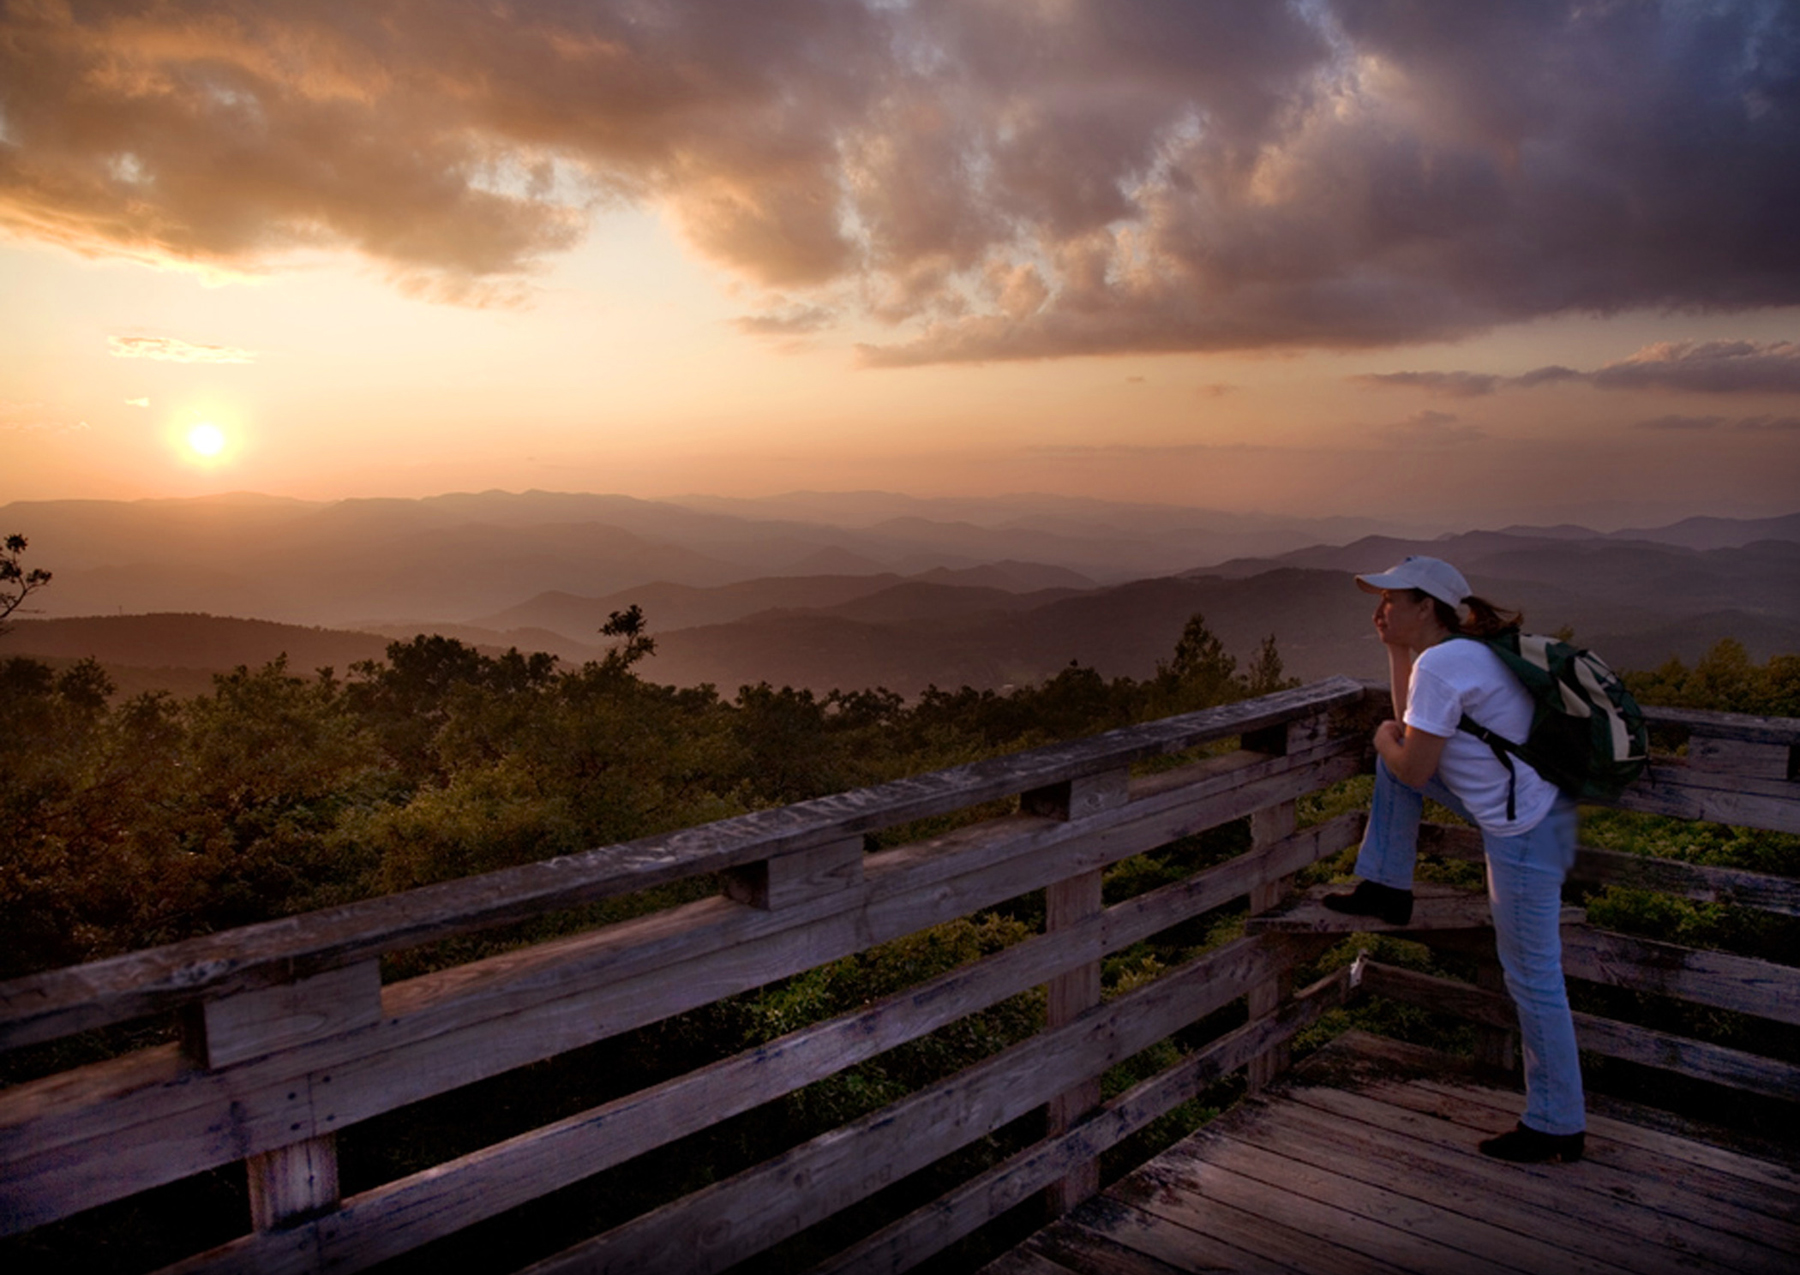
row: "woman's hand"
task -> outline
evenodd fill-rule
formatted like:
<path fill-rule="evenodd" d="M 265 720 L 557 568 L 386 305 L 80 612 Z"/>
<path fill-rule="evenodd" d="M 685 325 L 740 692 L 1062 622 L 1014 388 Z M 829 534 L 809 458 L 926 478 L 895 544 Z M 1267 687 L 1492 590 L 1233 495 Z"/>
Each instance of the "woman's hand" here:
<path fill-rule="evenodd" d="M 1448 738 L 1405 726 L 1399 721 L 1388 719 L 1379 724 L 1374 735 L 1375 750 L 1395 779 L 1408 787 L 1420 788 L 1435 775 Z"/>

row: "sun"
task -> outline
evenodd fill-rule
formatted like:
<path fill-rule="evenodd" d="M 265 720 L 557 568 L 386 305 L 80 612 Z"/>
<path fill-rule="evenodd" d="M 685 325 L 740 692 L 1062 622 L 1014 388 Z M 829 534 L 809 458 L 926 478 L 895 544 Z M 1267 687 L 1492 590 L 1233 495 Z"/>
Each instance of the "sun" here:
<path fill-rule="evenodd" d="M 218 426 L 210 422 L 203 422 L 193 426 L 188 432 L 186 438 L 188 447 L 198 456 L 210 458 L 219 456 L 226 446 L 227 440 L 223 430 Z"/>

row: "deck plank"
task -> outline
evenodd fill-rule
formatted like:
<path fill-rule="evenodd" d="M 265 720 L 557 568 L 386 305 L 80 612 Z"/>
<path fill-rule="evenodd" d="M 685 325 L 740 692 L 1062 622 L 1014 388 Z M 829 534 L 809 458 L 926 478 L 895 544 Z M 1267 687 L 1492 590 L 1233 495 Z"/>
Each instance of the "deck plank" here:
<path fill-rule="evenodd" d="M 1519 1166 L 1486 1159 L 1475 1148 L 1480 1137 L 1511 1126 L 1524 1101 L 1514 1090 L 1485 1088 L 1466 1066 L 1440 1055 L 1351 1033 L 1309 1060 L 1262 1097 L 1246 1101 L 1035 1236 L 1026 1246 L 1046 1267 L 990 1267 L 990 1275 L 1059 1268 L 1094 1275 L 1176 1271 L 1337 1272 L 1486 1272 L 1490 1275 L 1718 1275 L 1791 1271 L 1800 1248 L 1800 1198 L 1794 1163 L 1762 1158 L 1672 1131 L 1666 1122 L 1631 1123 L 1629 1105 L 1612 1103 L 1590 1119 L 1587 1157 L 1575 1165 Z"/>
<path fill-rule="evenodd" d="M 1590 1155 L 1577 1165 L 1503 1166 L 1536 1183 L 1536 1196 L 1547 1208 L 1562 1209 L 1577 1218 L 1615 1215 L 1615 1204 L 1628 1210 L 1616 1219 L 1625 1230 L 1643 1235 L 1648 1244 L 1696 1254 L 1734 1270 L 1791 1270 L 1791 1264 L 1776 1247 L 1759 1239 L 1764 1216 L 1733 1211 L 1729 1206 L 1685 1193 L 1681 1186 L 1656 1180 L 1644 1173 L 1601 1163 L 1605 1150 L 1601 1140 L 1589 1138 Z M 1463 1151 L 1472 1163 L 1482 1159 L 1473 1146 L 1481 1126 L 1468 1126 L 1438 1115 L 1439 1095 L 1419 1095 L 1417 1110 L 1399 1101 L 1380 1101 L 1369 1096 L 1322 1089 L 1297 1090 L 1294 1101 L 1326 1106 Z"/>
<path fill-rule="evenodd" d="M 1681 1153 L 1680 1140 L 1657 1134 L 1645 1145 L 1627 1145 L 1596 1129 L 1589 1130 L 1582 1182 L 1600 1168 L 1616 1178 L 1612 1190 L 1631 1189 L 1644 1204 L 1706 1225 L 1723 1226 L 1743 1235 L 1761 1230 L 1792 1252 L 1800 1252 L 1800 1210 L 1791 1198 L 1778 1198 L 1774 1191 L 1748 1183 L 1740 1177 L 1698 1164 Z M 1482 1092 L 1418 1082 L 1405 1087 L 1374 1085 L 1363 1095 L 1436 1116 L 1475 1132 L 1508 1127 L 1524 1106 L 1518 1094 Z M 1517 1100 L 1516 1104 L 1482 1100 L 1488 1097 Z"/>
<path fill-rule="evenodd" d="M 1345 1172 L 1401 1190 L 1401 1184 L 1432 1180 L 1437 1192 L 1449 1194 L 1454 1208 L 1473 1202 L 1494 1225 L 1538 1237 L 1578 1257 L 1623 1270 L 1636 1270 L 1644 1241 L 1639 1210 L 1624 1201 L 1602 1200 L 1597 1207 L 1566 1192 L 1551 1192 L 1548 1202 L 1538 1172 L 1470 1156 L 1464 1147 L 1447 1147 L 1295 1101 L 1271 1108 L 1266 1124 L 1269 1136 L 1289 1139 L 1298 1154 L 1336 1157 Z M 1723 1275 L 1731 1268 L 1688 1253 L 1681 1269 Z M 1664 1242 L 1666 1251 L 1682 1255 L 1682 1248 Z"/>

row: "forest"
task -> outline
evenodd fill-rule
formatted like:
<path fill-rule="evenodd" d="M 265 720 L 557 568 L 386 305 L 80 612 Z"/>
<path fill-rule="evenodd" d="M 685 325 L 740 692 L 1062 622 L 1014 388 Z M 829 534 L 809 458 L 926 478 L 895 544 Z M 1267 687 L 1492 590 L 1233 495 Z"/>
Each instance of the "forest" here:
<path fill-rule="evenodd" d="M 98 663 L 0 659 L 0 979 L 629 839 L 1290 687 L 1274 634 L 1241 663 L 1196 614 L 1151 678 L 1110 678 L 1076 663 L 1040 684 L 1001 691 L 931 688 L 910 701 L 881 687 L 825 693 L 768 685 L 674 689 L 654 681 L 655 640 L 638 606 L 612 613 L 604 658 L 569 668 L 547 653 L 489 655 L 453 639 L 425 634 L 388 646 L 385 659 L 302 673 L 281 660 L 219 676 L 209 694 L 118 696 Z M 607 1045 L 609 1087 L 647 1083 L 1016 942 L 1042 923 L 1029 899 L 830 966 Z M 626 1181 L 595 1185 L 596 1214 L 637 1207 L 886 1102 L 1035 1030 L 1042 1004 L 1025 997 L 799 1095 L 699 1146 L 683 1145 Z M 1645 703 L 1800 717 L 1800 655 L 1753 662 L 1740 643 L 1721 641 L 1702 659 L 1627 674 Z M 1793 875 L 1800 838 L 1594 809 L 1585 813 L 1584 844 Z M 1800 964 L 1793 925 L 1747 922 L 1739 911 L 1611 888 L 1585 900 L 1595 921 L 1613 927 Z M 95 1238 L 134 1234 L 133 1253 L 192 1246 L 192 1227 L 241 1215 L 237 1184 L 217 1180 L 191 1185 L 181 1237 L 134 1205 L 48 1228 L 14 1253 L 48 1262 L 97 1259 Z M 344 1141 L 346 1187 L 420 1169 L 484 1133 L 453 1094 L 409 1116 L 411 1124 Z M 704 880 L 593 906 L 577 914 L 389 958 L 385 977 L 403 977 L 503 946 L 674 904 L 712 887 Z M 1106 877 L 1107 900 L 1128 897 L 1243 850 L 1246 832 L 1233 825 L 1115 866 Z M 1187 959 L 1235 931 L 1227 915 L 1108 959 L 1104 982 L 1114 992 Z M 546 1064 L 489 1086 L 508 1115 L 593 1097 L 577 1061 Z M 98 1034 L 7 1056 L 8 1083 L 141 1043 L 155 1028 Z M 1369 1006 L 1358 1021 L 1455 1049 L 1460 1029 L 1419 1011 Z M 1319 819 L 1367 801 L 1366 778 L 1322 795 L 1302 817 Z M 1383 959 L 1432 969 L 1426 949 L 1379 939 Z M 1207 1118 L 1196 1108 L 1158 1133 L 1164 1140 Z M 1719 1022 L 1708 1033 L 1729 1040 L 1739 1025 Z"/>

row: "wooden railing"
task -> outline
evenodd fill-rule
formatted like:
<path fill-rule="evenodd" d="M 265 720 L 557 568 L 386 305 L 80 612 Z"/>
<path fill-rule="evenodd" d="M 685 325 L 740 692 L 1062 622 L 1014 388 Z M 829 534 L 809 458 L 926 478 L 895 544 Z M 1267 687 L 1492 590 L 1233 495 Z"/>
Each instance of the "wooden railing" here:
<path fill-rule="evenodd" d="M 1065 1209 L 1097 1188 L 1099 1155 L 1238 1068 L 1257 1086 L 1281 1068 L 1289 1038 L 1352 991 L 1347 967 L 1295 994 L 1292 972 L 1338 935 L 1264 933 L 1232 940 L 1109 999 L 1101 993 L 1102 958 L 1191 919 L 1234 905 L 1262 914 L 1285 903 L 1294 874 L 1356 843 L 1360 813 L 1297 827 L 1296 801 L 1367 769 L 1369 727 L 1386 697 L 1343 677 L 1241 703 L 694 828 L 31 977 L 0 986 L 0 1048 L 19 1048 L 150 1016 L 173 1015 L 180 1038 L 0 1092 L 0 1230 L 10 1235 L 241 1161 L 250 1199 L 244 1235 L 169 1269 L 267 1272 L 365 1269 L 708 1129 L 1035 988 L 1047 988 L 1041 1030 L 862 1118 L 622 1222 L 539 1263 L 533 1270 L 718 1271 L 759 1254 L 1033 1112 L 1043 1113 L 1042 1136 L 840 1251 L 823 1269 L 899 1271 L 916 1265 L 1034 1195 Z M 632 1031 L 1042 890 L 1043 932 L 896 994 L 345 1198 L 338 1191 L 337 1133 L 406 1106 Z M 1662 714 L 1692 735 L 1686 760 L 1663 763 L 1620 804 L 1680 816 L 1800 832 L 1796 721 Z M 1597 933 L 1570 943 L 1570 972 L 1800 1023 L 1800 975 L 1792 967 Z M 382 956 L 713 873 L 720 890 L 697 901 L 383 984 Z M 1795 913 L 1800 887 L 1786 878 L 1584 852 L 1577 874 Z M 1583 1045 L 1788 1097 L 1800 1096 L 1790 1064 L 1584 1021 Z M 1251 824 L 1248 851 L 1170 884 L 1105 907 L 1100 876 L 1111 864 L 1242 818 Z M 1239 1001 L 1243 1025 L 1185 1045 L 1178 1063 L 1105 1102 L 1099 1084 L 1109 1068 Z M 1363 987 L 1459 1007 L 1503 1031 L 1505 997 L 1469 984 L 1433 985 L 1363 962 Z M 868 835 L 1012 798 L 1013 811 L 890 848 L 866 850 Z M 1434 829 L 1433 847 L 1468 854 L 1463 833 Z M 1180 755 L 1237 739 L 1235 751 L 1183 759 Z"/>

